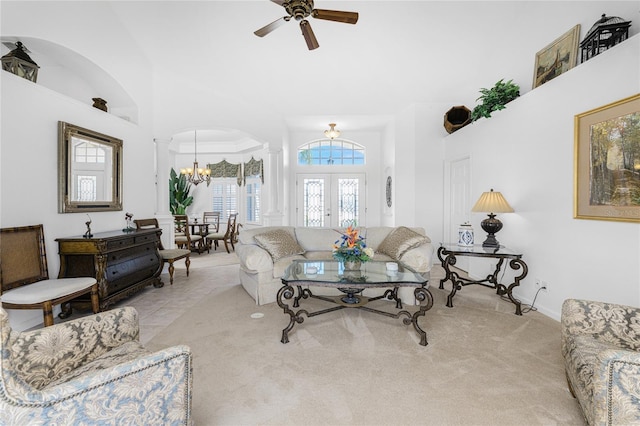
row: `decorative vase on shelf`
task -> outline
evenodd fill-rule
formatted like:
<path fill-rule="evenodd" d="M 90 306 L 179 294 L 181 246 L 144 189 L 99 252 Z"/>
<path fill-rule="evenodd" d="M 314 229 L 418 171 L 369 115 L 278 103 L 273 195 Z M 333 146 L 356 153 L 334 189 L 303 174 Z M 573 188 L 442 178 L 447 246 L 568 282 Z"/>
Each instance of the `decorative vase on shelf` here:
<path fill-rule="evenodd" d="M 355 260 L 351 261 L 345 260 L 344 263 L 344 269 L 347 271 L 359 271 L 361 268 L 362 262 L 359 260 Z"/>

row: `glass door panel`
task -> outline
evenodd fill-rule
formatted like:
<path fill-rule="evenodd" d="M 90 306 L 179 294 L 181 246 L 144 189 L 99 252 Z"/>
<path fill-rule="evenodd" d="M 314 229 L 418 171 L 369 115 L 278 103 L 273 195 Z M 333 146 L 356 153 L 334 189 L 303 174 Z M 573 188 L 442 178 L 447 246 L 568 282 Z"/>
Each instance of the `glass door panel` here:
<path fill-rule="evenodd" d="M 364 226 L 365 209 L 364 196 L 364 174 L 350 175 L 337 174 L 313 175 L 304 175 L 300 174 L 297 178 L 297 226 L 316 227 L 345 227 L 355 223 Z"/>

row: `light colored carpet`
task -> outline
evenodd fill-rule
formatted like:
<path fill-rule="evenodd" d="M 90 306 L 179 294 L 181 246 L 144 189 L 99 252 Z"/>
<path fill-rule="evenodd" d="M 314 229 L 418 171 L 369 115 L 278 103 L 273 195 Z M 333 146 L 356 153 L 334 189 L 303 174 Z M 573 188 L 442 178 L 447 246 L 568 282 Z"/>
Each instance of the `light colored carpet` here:
<path fill-rule="evenodd" d="M 208 261 L 200 278 L 196 267 L 188 279 L 181 278 L 168 290 L 177 295 L 195 287 L 195 280 L 205 279 L 204 290 L 193 294 L 190 299 L 199 299 L 182 315 L 158 331 L 146 345 L 152 350 L 176 344 L 188 344 L 194 353 L 193 417 L 196 425 L 306 424 L 311 425 L 396 425 L 422 424 L 443 425 L 584 425 L 577 403 L 567 390 L 560 352 L 560 324 L 536 312 L 528 312 L 521 317 L 514 315 L 514 305 L 499 298 L 492 290 L 476 286 L 465 287 L 455 296 L 453 309 L 445 307 L 447 290 L 437 290 L 437 279 L 433 279 L 434 306 L 419 322 L 427 334 L 429 346 L 418 346 L 418 337 L 412 326 L 406 326 L 399 320 L 350 309 L 310 318 L 292 328 L 289 344 L 280 344 L 281 332 L 289 320 L 276 304 L 257 306 L 238 283 L 236 265 L 211 268 Z M 261 319 L 250 318 L 256 311 L 265 314 Z"/>

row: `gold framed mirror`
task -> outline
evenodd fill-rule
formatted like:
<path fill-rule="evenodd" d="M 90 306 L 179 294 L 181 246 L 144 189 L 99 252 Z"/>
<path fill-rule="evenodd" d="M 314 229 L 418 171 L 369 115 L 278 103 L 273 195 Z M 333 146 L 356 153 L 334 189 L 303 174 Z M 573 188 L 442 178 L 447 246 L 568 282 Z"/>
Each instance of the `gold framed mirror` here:
<path fill-rule="evenodd" d="M 68 213 L 122 210 L 122 152 L 123 144 L 122 140 L 68 123 L 58 121 L 58 171 L 59 213 Z"/>

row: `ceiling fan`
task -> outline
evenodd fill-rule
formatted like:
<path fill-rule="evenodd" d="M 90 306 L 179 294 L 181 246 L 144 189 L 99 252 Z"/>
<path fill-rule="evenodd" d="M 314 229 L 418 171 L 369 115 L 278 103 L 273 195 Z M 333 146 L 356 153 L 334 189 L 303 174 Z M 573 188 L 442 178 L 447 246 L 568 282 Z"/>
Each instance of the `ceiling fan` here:
<path fill-rule="evenodd" d="M 278 19 L 254 32 L 256 36 L 263 37 L 293 18 L 300 23 L 301 30 L 310 51 L 319 47 L 317 40 L 309 23 L 306 18 L 310 16 L 314 18 L 339 22 L 352 24 L 356 24 L 358 20 L 358 12 L 353 12 L 319 9 L 315 9 L 313 0 L 270 0 L 283 7 L 287 11 L 288 15 Z"/>

